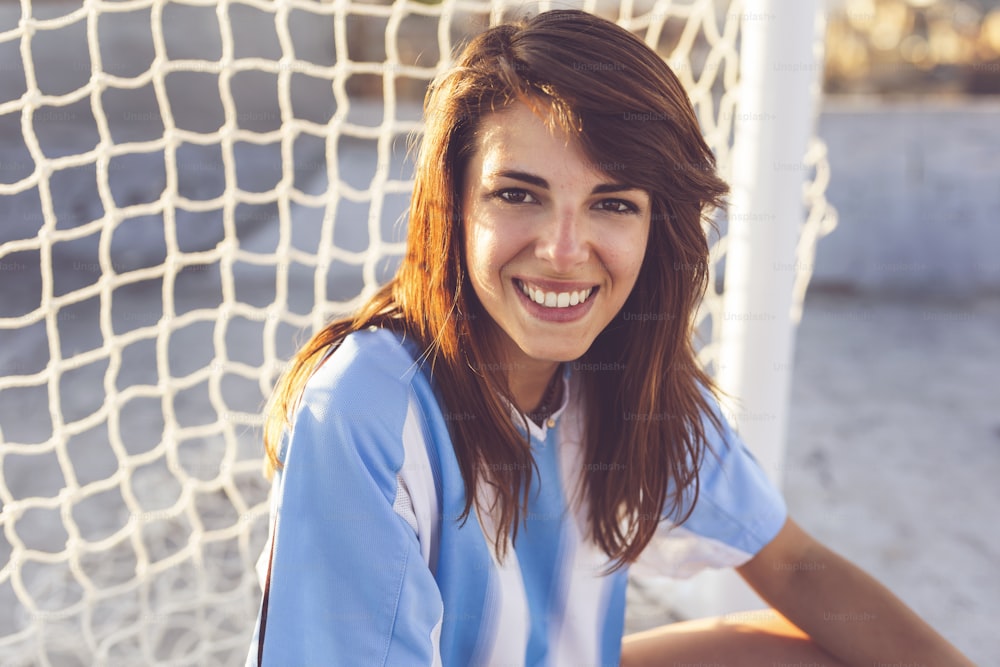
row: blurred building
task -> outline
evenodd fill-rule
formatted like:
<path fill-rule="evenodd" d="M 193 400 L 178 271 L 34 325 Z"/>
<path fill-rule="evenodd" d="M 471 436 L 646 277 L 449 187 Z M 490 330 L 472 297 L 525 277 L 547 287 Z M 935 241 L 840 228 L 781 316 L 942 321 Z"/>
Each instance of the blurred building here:
<path fill-rule="evenodd" d="M 992 250 L 1000 246 L 1000 226 L 996 225 L 1000 202 L 996 186 L 1000 177 L 1000 33 L 1000 4 L 993 0 L 830 0 L 828 7 L 824 96 L 818 131 L 830 150 L 831 178 L 827 196 L 841 214 L 838 229 L 818 244 L 812 286 L 959 296 L 1000 292 L 1000 263 Z"/>
<path fill-rule="evenodd" d="M 825 89 L 827 93 L 926 94 L 1000 94 L 1000 8 L 994 0 L 830 0 L 826 49 Z"/>

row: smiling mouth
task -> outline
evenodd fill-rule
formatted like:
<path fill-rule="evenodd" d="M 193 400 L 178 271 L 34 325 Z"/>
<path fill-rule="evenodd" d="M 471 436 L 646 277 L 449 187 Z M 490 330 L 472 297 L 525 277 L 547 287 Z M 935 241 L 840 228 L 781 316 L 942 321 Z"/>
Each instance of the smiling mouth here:
<path fill-rule="evenodd" d="M 566 308 L 579 305 L 587 301 L 598 287 L 594 286 L 580 290 L 559 292 L 542 290 L 542 288 L 533 286 L 518 279 L 514 279 L 515 284 L 528 299 L 541 306 L 548 308 Z"/>

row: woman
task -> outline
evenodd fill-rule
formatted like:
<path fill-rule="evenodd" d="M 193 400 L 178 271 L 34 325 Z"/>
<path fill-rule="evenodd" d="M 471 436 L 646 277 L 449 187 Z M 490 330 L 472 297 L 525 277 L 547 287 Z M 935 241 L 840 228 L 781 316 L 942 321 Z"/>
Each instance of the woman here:
<path fill-rule="evenodd" d="M 275 391 L 265 437 L 270 462 L 277 472 L 263 611 L 248 663 L 363 665 L 641 665 L 716 660 L 729 665 L 818 660 L 828 664 L 923 661 L 929 664 L 969 664 L 880 585 L 809 538 L 787 518 L 784 503 L 720 415 L 710 380 L 697 365 L 691 341 L 693 314 L 706 286 L 707 246 L 702 219 L 727 193 L 680 83 L 658 56 L 625 30 L 583 12 L 556 11 L 480 34 L 429 91 L 410 214 L 407 252 L 397 276 L 352 317 L 330 323 L 300 351 Z M 733 626 L 708 622 L 676 625 L 622 640 L 627 568 L 655 538 L 665 574 L 686 575 L 705 567 L 734 566 L 778 610 Z M 831 622 L 833 612 L 865 613 L 865 623 Z"/>

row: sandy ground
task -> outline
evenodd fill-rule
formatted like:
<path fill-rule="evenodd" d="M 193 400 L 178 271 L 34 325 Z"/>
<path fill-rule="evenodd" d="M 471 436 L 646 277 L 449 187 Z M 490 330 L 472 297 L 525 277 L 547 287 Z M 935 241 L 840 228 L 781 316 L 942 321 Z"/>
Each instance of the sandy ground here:
<path fill-rule="evenodd" d="M 995 629 L 1000 617 L 1000 579 L 994 569 L 1000 555 L 1000 533 L 994 514 L 1000 502 L 1000 387 L 1000 299 L 991 297 L 972 301 L 827 297 L 810 300 L 800 335 L 794 382 L 786 491 L 791 509 L 812 532 L 876 575 L 981 665 L 996 664 L 1000 657 L 1000 638 Z"/>

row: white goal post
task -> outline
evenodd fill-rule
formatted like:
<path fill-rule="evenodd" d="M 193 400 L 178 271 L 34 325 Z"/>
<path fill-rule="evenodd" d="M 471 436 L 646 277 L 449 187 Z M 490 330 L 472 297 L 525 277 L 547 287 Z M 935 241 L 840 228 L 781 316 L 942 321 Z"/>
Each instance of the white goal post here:
<path fill-rule="evenodd" d="M 421 92 L 462 40 L 503 19 L 551 8 L 580 7 L 610 18 L 639 34 L 671 64 L 687 88 L 723 175 L 735 186 L 732 207 L 713 246 L 713 286 L 701 309 L 702 361 L 744 405 L 730 415 L 778 479 L 794 321 L 808 280 L 815 240 L 836 222 L 823 197 L 828 172 L 821 142 L 812 137 L 819 0 L 639 0 L 582 2 L 269 0 L 23 0 L 0 8 L 0 665 L 240 664 L 246 652 L 260 596 L 254 567 L 267 533 L 268 484 L 262 476 L 261 407 L 283 363 L 310 332 L 359 303 L 390 275 L 403 250 L 411 170 L 406 153 L 407 138 L 419 132 Z M 765 391 L 748 392 L 761 363 L 771 363 Z M 781 333 L 761 357 L 760 321 Z"/>

